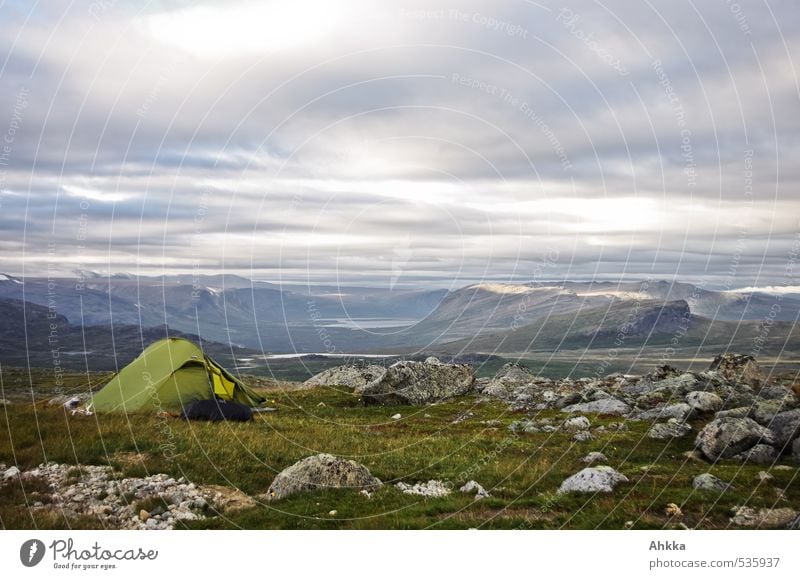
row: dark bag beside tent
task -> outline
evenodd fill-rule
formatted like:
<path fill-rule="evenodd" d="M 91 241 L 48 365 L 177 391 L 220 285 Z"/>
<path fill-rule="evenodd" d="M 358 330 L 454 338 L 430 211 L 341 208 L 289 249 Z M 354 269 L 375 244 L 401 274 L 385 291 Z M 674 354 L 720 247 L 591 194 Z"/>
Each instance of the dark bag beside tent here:
<path fill-rule="evenodd" d="M 182 417 L 191 420 L 201 420 L 218 421 L 222 420 L 245 421 L 251 420 L 253 416 L 251 409 L 247 406 L 239 403 L 220 400 L 200 400 L 188 404 L 184 409 Z"/>

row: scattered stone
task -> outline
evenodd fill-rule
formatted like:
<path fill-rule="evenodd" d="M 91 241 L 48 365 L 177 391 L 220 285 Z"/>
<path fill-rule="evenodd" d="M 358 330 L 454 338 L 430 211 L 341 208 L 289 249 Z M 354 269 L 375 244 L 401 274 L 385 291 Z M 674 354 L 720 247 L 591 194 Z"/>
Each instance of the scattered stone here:
<path fill-rule="evenodd" d="M 725 353 L 715 357 L 708 370 L 716 372 L 725 379 L 734 383 L 743 383 L 748 385 L 757 387 L 761 385 L 765 382 L 766 376 L 752 355 L 739 355 L 731 353 Z"/>
<path fill-rule="evenodd" d="M 768 428 L 775 434 L 775 446 L 779 449 L 790 448 L 792 441 L 800 435 L 800 409 L 795 409 L 778 413 L 773 419 Z"/>
<path fill-rule="evenodd" d="M 392 414 L 391 419 L 396 420 L 398 420 L 402 418 L 402 415 L 399 413 L 397 413 L 393 415 Z"/>
<path fill-rule="evenodd" d="M 573 435 L 572 439 L 577 442 L 584 442 L 593 440 L 594 438 L 591 432 L 587 431 L 579 431 Z"/>
<path fill-rule="evenodd" d="M 470 480 L 464 485 L 459 489 L 460 492 L 470 494 L 475 493 L 474 497 L 476 501 L 477 500 L 488 498 L 490 495 L 480 484 L 473 480 Z"/>
<path fill-rule="evenodd" d="M 580 460 L 587 465 L 591 465 L 598 462 L 607 462 L 608 460 L 606 456 L 602 452 L 592 451 Z"/>
<path fill-rule="evenodd" d="M 20 471 L 18 467 L 12 466 L 4 471 L 3 478 L 5 482 L 16 477 L 20 476 Z"/>
<path fill-rule="evenodd" d="M 438 364 L 428 364 L 412 361 L 400 361 L 389 367 L 383 375 L 357 390 L 365 404 L 394 405 L 421 405 L 446 399 L 465 394 L 472 390 L 475 379 L 473 368 L 468 365 Z"/>
<path fill-rule="evenodd" d="M 569 405 L 563 408 L 561 412 L 574 413 L 595 413 L 603 415 L 615 415 L 619 416 L 628 414 L 631 410 L 629 406 L 621 400 L 614 398 L 607 398 L 588 402 Z"/>
<path fill-rule="evenodd" d="M 668 503 L 664 510 L 665 515 L 669 517 L 682 517 L 683 515 L 682 511 L 678 505 L 674 503 Z"/>
<path fill-rule="evenodd" d="M 319 386 L 343 386 L 355 389 L 363 387 L 382 376 L 386 371 L 384 367 L 376 365 L 363 366 L 349 365 L 343 365 L 337 367 L 331 368 L 320 373 L 307 380 L 303 383 L 303 387 L 307 389 Z"/>
<path fill-rule="evenodd" d="M 654 424 L 647 433 L 648 437 L 657 440 L 668 440 L 676 438 L 682 438 L 691 432 L 692 428 L 687 424 L 672 418 L 667 422 Z"/>
<path fill-rule="evenodd" d="M 787 409 L 782 401 L 774 400 L 760 400 L 754 404 L 749 413 L 750 417 L 763 426 L 770 427 L 771 424 L 776 415 Z"/>
<path fill-rule="evenodd" d="M 149 512 L 143 509 L 139 511 L 139 519 L 144 522 L 147 522 L 150 517 L 151 516 Z"/>
<path fill-rule="evenodd" d="M 715 461 L 721 458 L 728 458 L 745 451 L 760 443 L 775 445 L 775 437 L 772 432 L 748 418 L 716 418 L 702 429 L 696 439 L 695 444 L 709 460 Z"/>
<path fill-rule="evenodd" d="M 203 498 L 219 513 L 232 513 L 257 507 L 259 503 L 253 498 L 236 488 L 218 485 L 203 485 L 198 488 Z"/>
<path fill-rule="evenodd" d="M 574 492 L 590 493 L 603 492 L 612 492 L 615 486 L 620 483 L 629 482 L 629 478 L 610 467 L 602 465 L 594 467 L 587 467 L 566 479 L 561 485 L 558 490 L 558 494 L 562 494 Z"/>
<path fill-rule="evenodd" d="M 635 418 L 641 420 L 654 420 L 674 418 L 681 421 L 687 420 L 693 412 L 692 406 L 682 402 L 657 407 L 652 409 L 640 412 L 634 415 Z"/>
<path fill-rule="evenodd" d="M 733 488 L 730 484 L 723 481 L 717 477 L 709 473 L 704 473 L 696 476 L 693 480 L 692 485 L 695 490 L 718 492 L 721 493 Z"/>
<path fill-rule="evenodd" d="M 723 406 L 724 402 L 719 396 L 711 392 L 699 391 L 692 391 L 686 395 L 685 400 L 690 407 L 700 413 L 711 413 L 719 411 Z"/>
<path fill-rule="evenodd" d="M 491 419 L 489 420 L 485 420 L 480 423 L 488 427 L 498 427 L 503 425 L 502 421 L 498 419 Z"/>
<path fill-rule="evenodd" d="M 460 424 L 460 423 L 465 421 L 474 416 L 474 412 L 469 411 L 460 414 L 452 421 L 449 423 L 452 425 Z"/>
<path fill-rule="evenodd" d="M 727 410 L 721 410 L 715 414 L 715 418 L 747 418 L 750 414 L 750 407 L 738 407 Z"/>
<path fill-rule="evenodd" d="M 4 398 L 0 398 L 0 407 L 3 407 L 12 405 L 12 402 L 9 400 Z"/>
<path fill-rule="evenodd" d="M 798 517 L 798 512 L 791 508 L 763 508 L 757 509 L 745 506 L 735 508 L 731 520 L 734 525 L 746 527 L 766 529 L 784 529 L 790 527 Z"/>
<path fill-rule="evenodd" d="M 634 526 L 634 521 L 629 520 L 624 523 L 624 528 L 627 529 L 632 529 Z"/>
<path fill-rule="evenodd" d="M 304 459 L 285 469 L 275 477 L 267 492 L 266 498 L 271 501 L 278 500 L 300 492 L 332 488 L 344 488 L 365 489 L 371 491 L 376 490 L 382 486 L 382 482 L 372 475 L 366 467 L 354 461 L 340 458 L 327 454 L 318 454 Z"/>
<path fill-rule="evenodd" d="M 562 425 L 563 429 L 569 432 L 576 432 L 589 429 L 591 425 L 589 419 L 584 416 L 574 416 L 576 417 L 571 417 L 565 420 Z"/>
<path fill-rule="evenodd" d="M 777 461 L 778 455 L 774 447 L 762 444 L 757 444 L 745 452 L 734 455 L 732 459 L 742 462 L 751 464 L 770 465 Z"/>
<path fill-rule="evenodd" d="M 430 356 L 425 359 L 424 363 L 427 364 L 439 365 L 442 364 L 440 360 L 436 357 L 434 356 Z"/>
<path fill-rule="evenodd" d="M 433 498 L 443 497 L 449 495 L 451 491 L 448 485 L 442 481 L 438 480 L 430 480 L 427 482 L 410 485 L 403 482 L 399 482 L 395 485 L 402 493 L 410 495 L 416 495 Z"/>
<path fill-rule="evenodd" d="M 330 516 L 336 516 L 338 513 L 338 511 L 336 510 L 332 510 L 327 514 Z"/>

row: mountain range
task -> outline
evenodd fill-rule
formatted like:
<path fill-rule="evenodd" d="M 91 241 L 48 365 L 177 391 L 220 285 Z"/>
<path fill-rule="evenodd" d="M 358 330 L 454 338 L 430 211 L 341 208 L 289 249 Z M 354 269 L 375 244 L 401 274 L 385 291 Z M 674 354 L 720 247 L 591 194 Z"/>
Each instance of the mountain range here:
<path fill-rule="evenodd" d="M 427 351 L 461 354 L 472 352 L 517 355 L 527 352 L 587 348 L 631 347 L 677 344 L 683 347 L 759 350 L 774 353 L 800 351 L 794 324 L 800 313 L 800 294 L 719 291 L 687 283 L 660 281 L 624 282 L 542 282 L 523 284 L 480 283 L 453 290 L 416 290 L 314 285 L 304 286 L 269 283 L 233 275 L 148 277 L 123 274 L 105 276 L 81 272 L 70 278 L 18 277 L 0 274 L 0 363 L 23 365 L 47 362 L 47 338 L 51 322 L 58 326 L 64 351 L 93 352 L 111 361 L 115 348 L 123 348 L 126 356 L 163 335 L 185 335 L 204 342 L 219 356 L 232 358 L 297 352 L 324 353 L 407 353 Z"/>

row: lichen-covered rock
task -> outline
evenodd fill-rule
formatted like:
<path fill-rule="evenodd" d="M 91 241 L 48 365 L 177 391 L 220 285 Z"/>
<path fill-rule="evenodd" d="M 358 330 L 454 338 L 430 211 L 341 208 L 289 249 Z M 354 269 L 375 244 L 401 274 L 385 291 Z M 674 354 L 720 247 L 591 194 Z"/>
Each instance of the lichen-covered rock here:
<path fill-rule="evenodd" d="M 432 498 L 444 497 L 450 494 L 451 490 L 448 484 L 439 480 L 430 480 L 426 482 L 416 483 L 412 485 L 402 482 L 396 483 L 395 487 L 405 494 L 412 495 L 417 495 Z"/>
<path fill-rule="evenodd" d="M 687 394 L 685 398 L 686 401 L 689 406 L 696 411 L 702 413 L 711 413 L 719 411 L 723 406 L 723 400 L 717 395 L 711 392 L 699 391 L 692 391 Z"/>
<path fill-rule="evenodd" d="M 730 484 L 723 481 L 717 477 L 709 473 L 704 473 L 696 476 L 693 480 L 692 484 L 693 488 L 697 490 L 717 492 L 721 493 L 733 488 Z"/>
<path fill-rule="evenodd" d="M 769 424 L 769 429 L 775 434 L 775 446 L 781 450 L 790 448 L 792 441 L 800 436 L 800 409 L 796 409 L 778 413 Z"/>
<path fill-rule="evenodd" d="M 665 423 L 658 423 L 653 425 L 647 433 L 648 437 L 657 440 L 667 440 L 675 438 L 681 438 L 689 434 L 692 429 L 689 425 L 673 418 Z"/>
<path fill-rule="evenodd" d="M 594 451 L 589 453 L 580 460 L 584 463 L 590 465 L 599 462 L 607 462 L 608 460 L 606 456 L 602 452 Z"/>
<path fill-rule="evenodd" d="M 760 443 L 775 445 L 776 440 L 774 434 L 751 419 L 747 418 L 716 418 L 702 429 L 696 438 L 695 445 L 709 460 L 715 461 L 721 458 L 728 458 L 745 451 Z"/>
<path fill-rule="evenodd" d="M 739 383 L 743 383 L 752 386 L 759 386 L 764 383 L 766 376 L 752 355 L 739 355 L 732 353 L 726 353 L 716 356 L 708 369 L 717 373 L 730 382 Z"/>
<path fill-rule="evenodd" d="M 798 516 L 798 512 L 791 508 L 763 508 L 757 509 L 745 506 L 736 508 L 731 519 L 732 524 L 739 526 L 763 529 L 785 529 L 790 527 Z"/>
<path fill-rule="evenodd" d="M 749 417 L 753 418 L 755 421 L 764 426 L 769 427 L 775 417 L 782 412 L 788 410 L 780 400 L 760 400 L 753 405 L 749 413 Z"/>
<path fill-rule="evenodd" d="M 569 432 L 576 432 L 586 430 L 590 428 L 591 424 L 589 420 L 584 416 L 574 416 L 566 419 L 562 425 L 563 429 Z"/>
<path fill-rule="evenodd" d="M 342 365 L 324 371 L 307 380 L 303 384 L 304 388 L 311 388 L 319 386 L 343 386 L 355 389 L 361 388 L 382 376 L 386 370 L 384 367 L 375 365 L 364 366 L 348 365 Z"/>
<path fill-rule="evenodd" d="M 625 415 L 629 413 L 631 409 L 625 402 L 616 398 L 605 398 L 603 399 L 570 405 L 563 408 L 561 412 L 576 413 L 595 413 L 603 415 Z"/>
<path fill-rule="evenodd" d="M 692 415 L 693 411 L 692 406 L 683 402 L 664 405 L 634 414 L 633 417 L 640 420 L 654 420 L 675 418 L 680 421 L 685 421 Z"/>
<path fill-rule="evenodd" d="M 758 444 L 744 452 L 734 455 L 732 459 L 742 462 L 751 464 L 770 465 L 777 461 L 778 457 L 777 451 L 771 446 L 763 444 Z"/>
<path fill-rule="evenodd" d="M 473 480 L 470 480 L 464 485 L 459 489 L 460 492 L 468 494 L 474 494 L 475 501 L 476 500 L 487 498 L 490 496 L 488 492 L 480 484 Z"/>
<path fill-rule="evenodd" d="M 594 467 L 587 467 L 563 481 L 557 492 L 561 494 L 576 492 L 583 493 L 591 493 L 602 492 L 607 493 L 612 492 L 619 483 L 629 482 L 629 478 L 610 467 L 602 465 Z"/>
<path fill-rule="evenodd" d="M 329 454 L 320 454 L 305 458 L 285 469 L 277 475 L 268 489 L 266 498 L 271 501 L 282 499 L 300 492 L 338 488 L 350 488 L 356 490 L 366 490 L 370 492 L 376 490 L 382 486 L 381 481 L 374 477 L 366 467 L 354 461 L 340 458 Z"/>
<path fill-rule="evenodd" d="M 791 458 L 794 463 L 800 464 L 800 438 L 796 438 L 793 443 L 792 448 Z"/>
<path fill-rule="evenodd" d="M 440 364 L 428 364 L 412 361 L 401 361 L 390 366 L 383 375 L 358 390 L 363 402 L 368 405 L 422 405 L 466 394 L 472 390 L 475 378 L 473 369 L 470 365 Z"/>

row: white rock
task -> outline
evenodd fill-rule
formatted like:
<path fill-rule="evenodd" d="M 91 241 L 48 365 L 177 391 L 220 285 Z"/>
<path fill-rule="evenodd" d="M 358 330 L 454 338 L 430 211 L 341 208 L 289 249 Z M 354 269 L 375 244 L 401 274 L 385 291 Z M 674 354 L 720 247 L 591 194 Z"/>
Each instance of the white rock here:
<path fill-rule="evenodd" d="M 477 500 L 489 497 L 489 493 L 480 484 L 473 480 L 470 480 L 464 485 L 459 489 L 460 492 L 470 494 L 475 493 L 475 499 Z"/>
<path fill-rule="evenodd" d="M 620 483 L 629 482 L 629 480 L 626 476 L 607 466 L 598 466 L 596 467 L 588 467 L 571 476 L 563 482 L 558 490 L 559 494 L 575 492 L 586 492 L 590 493 L 601 492 L 612 492 L 615 486 Z"/>
<path fill-rule="evenodd" d="M 390 417 L 394 420 L 398 420 L 402 418 L 402 415 L 399 413 L 393 415 Z"/>
<path fill-rule="evenodd" d="M 584 416 L 574 416 L 576 417 L 571 417 L 565 420 L 562 426 L 565 430 L 572 432 L 576 432 L 584 430 L 590 428 L 591 424 L 588 418 Z"/>
<path fill-rule="evenodd" d="M 3 476 L 4 480 L 9 480 L 20 475 L 20 471 L 17 466 L 13 466 L 5 470 L 5 471 Z"/>
<path fill-rule="evenodd" d="M 403 482 L 399 482 L 395 485 L 399 490 L 405 494 L 414 495 L 418 495 L 428 497 L 441 497 L 449 495 L 451 492 L 450 488 L 443 481 L 437 480 L 430 480 L 425 483 L 418 483 L 411 485 Z"/>

